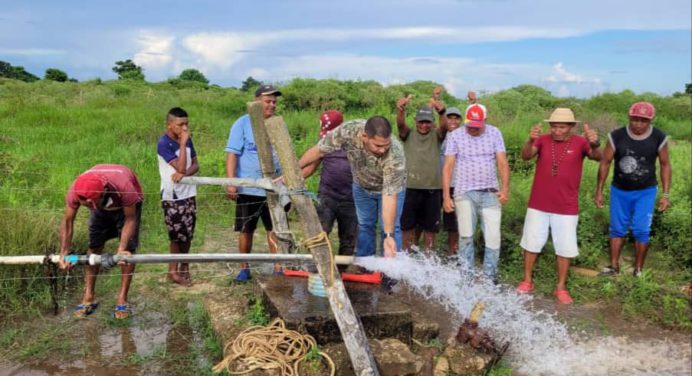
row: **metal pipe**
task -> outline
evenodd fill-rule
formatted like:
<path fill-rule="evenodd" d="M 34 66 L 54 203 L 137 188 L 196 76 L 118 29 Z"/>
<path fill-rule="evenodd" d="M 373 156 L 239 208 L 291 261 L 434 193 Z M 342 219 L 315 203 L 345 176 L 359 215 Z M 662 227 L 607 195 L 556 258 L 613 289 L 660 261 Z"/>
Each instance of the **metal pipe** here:
<path fill-rule="evenodd" d="M 191 176 L 189 177 L 183 177 L 179 182 L 183 184 L 196 185 L 211 185 L 230 186 L 251 187 L 262 188 L 262 189 L 276 193 L 279 197 L 279 203 L 284 210 L 288 210 L 291 201 L 287 187 L 281 183 L 275 183 L 272 179 L 266 178 L 260 178 L 256 179 L 248 178 L 230 178 L 208 177 L 201 177 Z"/>
<path fill-rule="evenodd" d="M 260 253 L 254 254 L 226 253 L 200 253 L 198 254 L 136 254 L 128 256 L 105 254 L 101 255 L 93 254 L 88 256 L 84 255 L 66 255 L 66 261 L 76 264 L 100 265 L 108 267 L 123 261 L 134 264 L 169 263 L 174 262 L 197 263 L 226 262 L 265 262 L 269 263 L 280 262 L 313 262 L 313 256 L 309 254 L 264 254 Z M 60 256 L 55 254 L 46 256 L 35 255 L 31 256 L 0 256 L 0 265 L 41 264 L 47 261 L 58 264 Z M 343 265 L 352 264 L 356 259 L 352 256 L 334 256 L 335 263 Z"/>

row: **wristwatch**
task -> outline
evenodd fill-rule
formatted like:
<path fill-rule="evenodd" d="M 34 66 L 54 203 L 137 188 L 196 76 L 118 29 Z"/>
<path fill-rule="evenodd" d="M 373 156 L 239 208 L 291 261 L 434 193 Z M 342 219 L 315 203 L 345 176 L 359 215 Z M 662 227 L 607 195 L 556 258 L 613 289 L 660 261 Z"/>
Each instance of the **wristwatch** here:
<path fill-rule="evenodd" d="M 384 232 L 384 237 L 385 239 L 390 237 L 393 238 L 394 238 L 394 233 L 392 232 Z"/>

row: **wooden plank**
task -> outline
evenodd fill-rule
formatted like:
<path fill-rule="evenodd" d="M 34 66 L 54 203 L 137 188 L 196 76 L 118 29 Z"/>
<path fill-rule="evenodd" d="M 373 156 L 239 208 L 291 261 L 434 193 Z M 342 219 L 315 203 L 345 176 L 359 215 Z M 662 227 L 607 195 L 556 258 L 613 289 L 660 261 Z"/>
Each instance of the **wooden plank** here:
<path fill-rule="evenodd" d="M 264 177 L 273 179 L 277 177 L 274 164 L 269 140 L 265 129 L 264 116 L 261 103 L 257 102 L 248 102 L 247 107 L 251 121 L 255 143 L 257 147 L 261 170 Z M 284 209 L 280 203 L 279 196 L 273 192 L 267 192 L 267 201 L 273 225 L 273 230 L 277 240 L 278 253 L 293 253 L 295 247 L 295 243 L 292 234 L 289 229 L 287 215 Z"/>
<path fill-rule="evenodd" d="M 356 314 L 347 295 L 342 281 L 333 261 L 329 246 L 325 242 L 310 249 L 323 282 L 327 291 L 331 309 L 339 326 L 344 343 L 347 349 L 356 375 L 379 375 L 374 357 L 371 350 L 360 320 Z M 300 170 L 298 162 L 287 127 L 282 117 L 275 116 L 265 120 L 266 131 L 273 146 L 277 153 L 282 169 L 284 180 L 291 194 L 291 200 L 299 216 L 305 239 L 310 239 L 319 235 L 323 232 L 314 204 L 310 197 L 300 193 L 306 190 L 305 183 Z"/>

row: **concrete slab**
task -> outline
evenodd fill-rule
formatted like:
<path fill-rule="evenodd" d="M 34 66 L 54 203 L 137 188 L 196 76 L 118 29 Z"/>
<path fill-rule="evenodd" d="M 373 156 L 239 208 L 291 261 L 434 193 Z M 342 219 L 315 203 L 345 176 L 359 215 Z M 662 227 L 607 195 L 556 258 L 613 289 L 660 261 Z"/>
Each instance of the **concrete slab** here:
<path fill-rule="evenodd" d="M 339 329 L 330 308 L 327 298 L 314 296 L 307 291 L 307 278 L 275 276 L 259 276 L 257 280 L 262 291 L 264 301 L 272 317 L 281 317 L 285 322 L 288 328 L 312 335 L 320 345 L 342 341 Z M 413 328 L 411 312 L 408 306 L 392 296 L 381 290 L 381 286 L 346 282 L 345 286 L 354 309 L 361 321 L 368 338 L 396 338 L 410 346 Z"/>

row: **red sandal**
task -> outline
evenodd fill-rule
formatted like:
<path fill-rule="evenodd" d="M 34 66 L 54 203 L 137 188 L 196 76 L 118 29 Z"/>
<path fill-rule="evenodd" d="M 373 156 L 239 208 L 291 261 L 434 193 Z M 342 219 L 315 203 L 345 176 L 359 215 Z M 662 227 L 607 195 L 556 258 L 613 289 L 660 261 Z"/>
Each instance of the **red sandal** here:
<path fill-rule="evenodd" d="M 558 301 L 562 304 L 572 304 L 573 300 L 570 295 L 567 289 L 563 290 L 555 290 L 554 294 Z"/>

